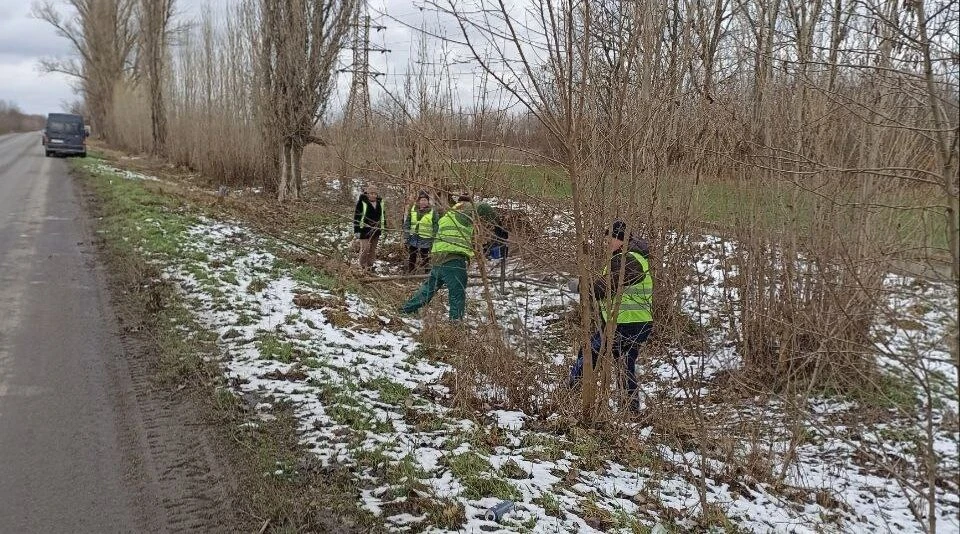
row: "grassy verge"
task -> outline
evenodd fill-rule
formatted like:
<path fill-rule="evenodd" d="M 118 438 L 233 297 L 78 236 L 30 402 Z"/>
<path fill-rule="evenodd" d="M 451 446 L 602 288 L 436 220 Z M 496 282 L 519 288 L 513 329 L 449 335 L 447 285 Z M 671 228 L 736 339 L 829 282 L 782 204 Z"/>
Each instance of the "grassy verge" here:
<path fill-rule="evenodd" d="M 825 200 L 810 192 L 799 191 L 787 182 L 759 187 L 752 183 L 729 180 L 704 180 L 695 185 L 665 178 L 660 185 L 659 195 L 663 203 L 672 204 L 675 210 L 684 209 L 688 197 L 691 204 L 692 215 L 704 221 L 731 227 L 752 220 L 768 228 L 788 227 L 803 232 L 814 226 L 814 214 L 818 203 L 822 204 Z M 475 187 L 490 189 L 491 183 L 522 194 L 557 198 L 570 197 L 570 185 L 562 168 L 546 165 L 528 165 L 491 161 L 452 164 L 450 171 L 457 179 Z M 875 220 L 890 227 L 890 232 L 907 242 L 924 242 L 931 247 L 945 249 L 948 245 L 949 235 L 942 209 L 931 207 L 931 197 L 922 193 L 891 192 L 883 196 L 881 203 L 885 205 L 872 207 Z M 858 201 L 851 192 L 848 198 L 833 198 L 840 210 L 864 208 L 843 208 L 844 204 L 854 204 Z M 917 209 L 898 209 L 884 206 L 909 206 Z"/>
<path fill-rule="evenodd" d="M 451 166 L 451 171 L 457 179 L 473 187 L 489 188 L 491 183 L 505 186 L 511 190 L 525 194 L 550 197 L 567 197 L 571 195 L 570 185 L 561 168 L 547 165 L 521 164 L 492 161 L 487 162 L 456 163 Z"/>
<path fill-rule="evenodd" d="M 477 340 L 456 329 L 436 329 L 427 315 L 421 328 L 408 329 L 385 309 L 398 299 L 385 297 L 383 287 L 350 287 L 350 277 L 335 258 L 320 263 L 282 248 L 279 241 L 261 229 L 263 217 L 239 202 L 224 201 L 210 207 L 210 198 L 186 194 L 174 184 L 136 181 L 111 173 L 88 178 L 109 209 L 101 227 L 108 242 L 133 260 L 119 270 L 135 273 L 126 289 L 148 305 L 149 331 L 155 334 L 163 372 L 158 374 L 170 385 L 190 384 L 231 449 L 245 495 L 238 500 L 253 531 L 265 524 L 275 531 L 330 530 L 328 521 L 349 522 L 359 528 L 378 528 L 378 521 L 357 510 L 360 502 L 392 527 L 437 527 L 475 531 L 478 512 L 500 499 L 519 501 L 516 513 L 502 525 L 516 531 L 535 528 L 560 532 L 563 521 L 577 517 L 595 527 L 644 532 L 646 523 L 668 517 L 726 528 L 730 523 L 719 504 L 710 504 L 696 517 L 687 517 L 671 482 L 677 479 L 706 485 L 657 451 L 662 436 L 691 450 L 699 447 L 683 421 L 657 428 L 650 439 L 615 432 L 618 426 L 590 431 L 561 420 L 548 423 L 529 420 L 522 429 L 506 430 L 495 423 L 489 405 L 458 402 L 433 386 L 453 387 L 452 373 L 435 364 L 477 353 L 465 346 Z M 271 208 L 274 234 L 305 242 L 298 205 L 280 216 Z M 166 269 L 189 296 L 184 303 L 159 280 L 155 267 L 167 261 L 177 269 Z M 218 368 L 200 356 L 230 353 L 224 365 L 237 378 L 225 383 Z M 307 442 L 332 465 L 351 465 L 352 476 L 339 469 L 326 470 L 299 444 Z M 642 489 L 635 498 L 593 490 L 626 482 Z M 192 321 L 194 311 L 208 327 L 222 334 L 219 340 Z M 891 399 L 910 399 L 893 384 L 885 390 Z M 895 439 L 911 436 L 898 427 L 885 431 Z M 451 370 L 467 378 L 478 369 L 465 366 Z M 684 419 L 679 409 L 661 417 Z M 210 216 L 201 222 L 197 205 Z M 231 391 L 243 391 L 244 403 Z M 766 471 L 750 477 L 766 480 Z M 405 347 L 407 339 L 422 343 Z M 158 193 L 160 187 L 178 196 Z"/>
<path fill-rule="evenodd" d="M 378 530 L 379 523 L 357 507 L 357 489 L 349 471 L 321 467 L 301 445 L 291 406 L 275 402 L 269 413 L 253 420 L 248 404 L 229 389 L 217 363 L 216 333 L 201 328 L 172 286 L 160 277 L 160 264 L 177 259 L 190 225 L 198 214 L 182 200 L 153 191 L 145 183 L 99 172 L 96 156 L 83 160 L 73 160 L 76 170 L 92 199 L 92 206 L 100 217 L 97 229 L 116 290 L 119 312 L 128 332 L 137 332 L 155 359 L 158 385 L 188 392 L 216 436 L 235 480 L 236 530 L 276 532 Z"/>

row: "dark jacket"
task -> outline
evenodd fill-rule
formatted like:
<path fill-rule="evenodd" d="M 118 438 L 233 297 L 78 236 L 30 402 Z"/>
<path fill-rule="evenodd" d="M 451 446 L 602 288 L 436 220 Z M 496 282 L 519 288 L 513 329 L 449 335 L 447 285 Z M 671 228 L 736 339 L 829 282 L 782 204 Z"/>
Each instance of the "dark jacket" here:
<path fill-rule="evenodd" d="M 621 250 L 613 254 L 610 265 L 610 279 L 613 289 L 612 294 L 616 294 L 620 284 L 620 275 L 621 263 L 626 261 L 624 268 L 624 286 L 634 285 L 642 281 L 647 274 L 640 263 L 631 255 L 625 253 Z M 593 294 L 600 301 L 608 296 L 608 289 L 606 283 L 606 276 L 600 276 L 593 284 Z M 628 250 L 632 252 L 636 252 L 645 258 L 649 258 L 649 246 L 645 240 L 634 239 L 629 243 Z"/>
<path fill-rule="evenodd" d="M 368 199 L 365 194 L 361 194 L 356 205 L 353 221 L 354 234 L 360 234 L 360 239 L 368 239 L 380 234 L 384 227 L 383 221 L 385 221 L 383 199 L 378 196 L 375 207 Z M 366 208 L 365 217 L 364 214 L 364 208 Z"/>

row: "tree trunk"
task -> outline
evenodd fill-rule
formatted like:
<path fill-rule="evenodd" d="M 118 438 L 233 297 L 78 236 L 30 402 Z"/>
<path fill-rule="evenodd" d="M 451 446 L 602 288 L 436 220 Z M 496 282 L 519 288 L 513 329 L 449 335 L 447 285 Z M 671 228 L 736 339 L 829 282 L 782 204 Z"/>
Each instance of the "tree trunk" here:
<path fill-rule="evenodd" d="M 291 189 L 289 199 L 298 200 L 301 198 L 302 186 L 302 158 L 303 146 L 298 142 L 291 142 L 291 146 L 290 150 L 291 154 L 290 162 L 291 166 L 291 179 L 290 183 Z"/>
<path fill-rule="evenodd" d="M 353 154 L 352 145 L 355 132 L 351 125 L 347 125 L 345 135 L 341 135 L 341 145 L 343 149 L 341 156 L 341 164 L 339 180 L 341 199 L 347 201 L 352 199 L 353 186 L 351 162 L 352 152 Z"/>
<path fill-rule="evenodd" d="M 163 78 L 166 48 L 166 34 L 173 6 L 173 0 L 143 0 L 140 7 L 141 15 L 142 49 L 146 64 L 146 72 L 150 97 L 151 125 L 152 142 L 151 153 L 156 156 L 161 157 L 166 155 L 166 146 L 167 128 L 163 90 Z"/>
<path fill-rule="evenodd" d="M 278 186 L 278 201 L 282 202 L 288 199 L 290 195 L 290 187 L 292 162 L 291 151 L 291 142 L 286 139 L 280 145 L 280 176 Z"/>
<path fill-rule="evenodd" d="M 832 93 L 835 87 L 838 68 L 839 47 L 842 40 L 841 28 L 842 0 L 835 0 L 833 8 L 833 18 L 831 22 L 831 33 L 828 63 L 829 69 L 829 77 L 828 92 Z"/>
<path fill-rule="evenodd" d="M 167 126 L 162 84 L 162 68 L 160 64 L 156 64 L 151 68 L 150 79 L 151 111 L 152 141 L 153 139 L 152 151 L 155 156 L 162 157 L 166 155 Z"/>

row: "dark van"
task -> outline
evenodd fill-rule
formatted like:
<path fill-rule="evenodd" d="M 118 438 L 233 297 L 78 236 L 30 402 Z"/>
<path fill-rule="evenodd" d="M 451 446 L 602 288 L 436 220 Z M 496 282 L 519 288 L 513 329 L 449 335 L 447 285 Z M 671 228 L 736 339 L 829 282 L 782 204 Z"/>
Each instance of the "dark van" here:
<path fill-rule="evenodd" d="M 44 130 L 43 143 L 45 147 L 45 154 L 48 158 L 53 155 L 79 155 L 86 158 L 86 142 L 87 132 L 81 115 L 53 113 L 48 115 L 46 126 Z"/>

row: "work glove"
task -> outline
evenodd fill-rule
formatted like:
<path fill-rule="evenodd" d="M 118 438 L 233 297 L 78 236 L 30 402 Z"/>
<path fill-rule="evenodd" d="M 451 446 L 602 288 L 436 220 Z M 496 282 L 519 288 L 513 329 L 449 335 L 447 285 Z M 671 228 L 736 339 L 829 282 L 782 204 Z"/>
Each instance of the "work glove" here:
<path fill-rule="evenodd" d="M 576 279 L 570 279 L 567 283 L 567 287 L 570 292 L 577 293 L 579 292 L 579 279 L 574 278 Z"/>

